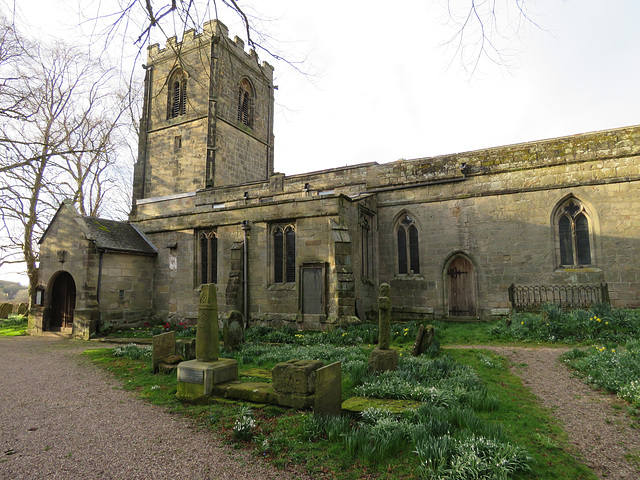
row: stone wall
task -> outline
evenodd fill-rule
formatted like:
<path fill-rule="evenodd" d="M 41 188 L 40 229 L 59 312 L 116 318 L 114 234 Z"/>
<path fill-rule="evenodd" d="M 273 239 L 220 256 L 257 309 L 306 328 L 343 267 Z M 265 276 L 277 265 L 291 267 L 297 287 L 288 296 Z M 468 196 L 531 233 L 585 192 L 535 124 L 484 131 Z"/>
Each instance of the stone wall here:
<path fill-rule="evenodd" d="M 130 325 L 149 320 L 153 315 L 153 269 L 156 258 L 147 256 L 117 253 L 111 252 L 103 255 L 103 259 L 99 302 L 100 318 L 101 322 L 109 322 L 115 325 Z"/>
<path fill-rule="evenodd" d="M 127 253 L 109 252 L 101 252 L 97 250 L 93 241 L 87 239 L 84 223 L 70 202 L 65 201 L 53 219 L 41 241 L 40 252 L 39 284 L 44 290 L 44 306 L 34 306 L 34 317 L 30 327 L 35 334 L 49 328 L 48 321 L 51 311 L 53 286 L 58 276 L 65 272 L 71 275 L 75 287 L 74 334 L 88 338 L 89 334 L 95 332 L 99 321 L 103 322 L 108 321 L 115 325 L 130 325 L 151 318 L 153 314 L 153 273 L 155 257 Z"/>
<path fill-rule="evenodd" d="M 68 272 L 74 279 L 76 290 L 76 309 L 82 309 L 91 308 L 97 306 L 97 286 L 99 262 L 99 258 L 92 245 L 84 235 L 81 224 L 76 220 L 78 215 L 71 203 L 65 202 L 56 214 L 40 244 L 40 255 L 39 284 L 45 288 L 45 305 L 51 305 L 51 289 L 56 278 L 61 272 Z"/>
<path fill-rule="evenodd" d="M 138 203 L 137 219 L 141 230 L 166 238 L 171 232 L 192 231 L 205 227 L 217 228 L 219 243 L 219 292 L 225 292 L 231 269 L 231 246 L 243 240 L 241 222 L 250 221 L 250 312 L 254 321 L 296 322 L 300 320 L 300 284 L 273 284 L 269 227 L 275 223 L 292 222 L 297 226 L 297 267 L 307 263 L 327 264 L 327 319 L 354 315 L 356 302 L 365 312 L 375 310 L 375 288 L 381 281 L 390 283 L 395 318 L 412 318 L 449 313 L 447 269 L 457 254 L 466 257 L 474 267 L 478 314 L 484 316 L 509 307 L 507 290 L 510 284 L 607 283 L 614 306 L 640 306 L 640 283 L 633 260 L 640 254 L 640 219 L 634 207 L 640 200 L 636 182 L 640 179 L 640 128 L 635 127 L 441 157 L 393 162 L 385 165 L 367 164 L 287 177 L 276 173 L 269 180 L 204 190 L 185 196 L 145 201 Z M 559 268 L 557 235 L 551 218 L 555 207 L 570 194 L 588 208 L 594 259 L 588 268 Z M 159 259 L 159 297 L 156 303 L 164 313 L 173 310 L 190 315 L 195 301 L 194 262 L 194 240 L 186 233 L 180 245 L 179 273 L 184 291 L 169 286 L 162 278 L 169 278 L 162 255 Z M 396 224 L 402 214 L 410 213 L 419 230 L 420 274 L 398 274 Z M 374 272 L 369 279 L 362 276 L 360 215 L 366 211 L 374 225 Z M 185 297 L 182 303 L 165 300 L 172 294 Z M 459 168 L 466 162 L 465 175 Z"/>
<path fill-rule="evenodd" d="M 195 35 L 193 31 L 186 31 L 180 43 L 172 36 L 162 50 L 157 44 L 150 46 L 148 51 L 144 114 L 142 120 L 139 156 L 134 173 L 134 199 L 154 198 L 194 191 L 201 188 L 243 183 L 268 178 L 273 169 L 273 68 L 265 63 L 260 64 L 254 51 L 246 53 L 241 39 L 229 40 L 227 28 L 220 22 L 212 21 L 205 24 L 202 33 Z M 169 80 L 176 70 L 186 74 L 186 112 L 168 119 L 168 106 L 171 101 Z M 242 79 L 249 81 L 253 89 L 252 120 L 248 126 L 238 120 L 238 91 Z"/>

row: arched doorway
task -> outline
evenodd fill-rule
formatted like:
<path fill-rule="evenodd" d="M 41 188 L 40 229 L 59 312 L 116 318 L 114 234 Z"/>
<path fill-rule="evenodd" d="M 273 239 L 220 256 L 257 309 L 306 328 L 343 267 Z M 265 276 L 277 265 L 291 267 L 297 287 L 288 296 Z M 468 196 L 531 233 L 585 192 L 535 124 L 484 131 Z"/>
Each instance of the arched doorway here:
<path fill-rule="evenodd" d="M 471 262 L 466 256 L 460 255 L 455 255 L 448 265 L 445 272 L 447 281 L 448 301 L 448 315 L 454 317 L 473 317 L 477 316 L 477 310 L 476 279 L 475 270 Z"/>
<path fill-rule="evenodd" d="M 67 272 L 61 272 L 55 279 L 51 291 L 51 310 L 49 327 L 51 331 L 67 331 L 72 328 L 76 296 L 76 287 L 72 276 Z"/>

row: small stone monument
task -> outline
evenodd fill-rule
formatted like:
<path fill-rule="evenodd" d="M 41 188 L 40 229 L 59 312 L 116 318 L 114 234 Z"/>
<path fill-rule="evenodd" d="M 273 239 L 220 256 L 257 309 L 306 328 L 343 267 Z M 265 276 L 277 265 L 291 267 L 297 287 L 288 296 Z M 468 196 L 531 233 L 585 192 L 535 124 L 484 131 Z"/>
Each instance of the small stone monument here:
<path fill-rule="evenodd" d="M 382 372 L 397 369 L 398 363 L 398 353 L 394 350 L 390 350 L 390 328 L 391 314 L 390 287 L 387 283 L 380 284 L 380 295 L 378 299 L 379 323 L 379 331 L 378 346 L 371 352 L 368 363 L 369 372 Z"/>
<path fill-rule="evenodd" d="M 0 319 L 7 319 L 10 314 L 12 313 L 13 309 L 13 305 L 9 303 L 3 303 L 1 304 L 0 305 Z"/>
<path fill-rule="evenodd" d="M 429 325 L 425 326 L 421 324 L 418 331 L 414 345 L 412 351 L 412 356 L 418 356 L 424 353 L 433 343 L 434 338 L 435 334 L 435 330 L 433 326 Z"/>
<path fill-rule="evenodd" d="M 196 359 L 179 363 L 177 370 L 178 383 L 176 396 L 181 400 L 188 401 L 195 401 L 211 394 L 213 385 L 232 380 L 238 380 L 238 364 L 236 360 L 219 358 L 219 333 L 216 284 L 204 284 L 201 288 L 199 303 L 199 310 L 197 323 L 196 344 Z"/>
<path fill-rule="evenodd" d="M 175 355 L 175 351 L 176 335 L 175 331 L 171 331 L 152 336 L 152 362 L 153 374 L 158 373 L 160 369 L 160 365 L 164 362 L 167 357 Z"/>
<path fill-rule="evenodd" d="M 244 319 L 242 313 L 236 310 L 234 310 L 229 313 L 228 317 L 224 319 L 223 326 L 223 333 L 224 347 L 227 351 L 235 349 L 239 345 L 244 342 Z"/>
<path fill-rule="evenodd" d="M 277 393 L 303 395 L 310 395 L 315 393 L 316 377 L 316 372 L 319 368 L 324 367 L 324 363 L 317 360 L 291 360 L 276 364 L 272 371 L 272 381 L 274 389 Z"/>
<path fill-rule="evenodd" d="M 341 362 L 335 362 L 335 363 L 319 368 L 316 372 L 315 397 L 314 406 L 314 415 L 334 416 L 342 414 L 342 391 Z"/>

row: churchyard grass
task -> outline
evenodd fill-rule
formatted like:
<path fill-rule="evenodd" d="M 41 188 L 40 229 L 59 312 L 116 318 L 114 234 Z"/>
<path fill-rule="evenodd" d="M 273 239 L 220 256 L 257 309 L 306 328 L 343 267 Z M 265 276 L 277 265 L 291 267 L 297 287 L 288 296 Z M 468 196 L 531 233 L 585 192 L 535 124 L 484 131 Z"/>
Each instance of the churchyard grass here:
<path fill-rule="evenodd" d="M 222 352 L 223 357 L 235 357 L 239 362 L 240 380 L 269 381 L 269 370 L 278 362 L 295 358 L 314 358 L 326 363 L 342 361 L 344 399 L 360 394 L 392 398 L 413 398 L 427 402 L 418 411 L 393 414 L 383 409 L 369 409 L 363 415 L 334 419 L 316 418 L 313 414 L 273 406 L 251 405 L 250 409 L 242 402 L 214 398 L 203 404 L 180 403 L 175 399 L 176 375 L 152 375 L 149 361 L 134 347 L 121 347 L 119 357 L 108 349 L 89 350 L 86 354 L 122 379 L 124 388 L 134 391 L 154 404 L 163 405 L 170 411 L 186 416 L 237 448 L 247 448 L 281 468 L 301 468 L 315 478 L 357 479 L 362 478 L 467 478 L 474 475 L 478 478 L 555 479 L 596 479 L 594 475 L 576 460 L 563 432 L 537 400 L 509 370 L 504 360 L 487 351 L 447 349 L 439 354 L 437 344 L 428 354 L 415 359 L 410 354 L 417 324 L 392 325 L 392 346 L 401 353 L 397 374 L 370 375 L 367 370 L 367 359 L 378 335 L 374 325 L 364 325 L 326 333 L 251 328 L 247 333 L 249 341 L 237 352 Z M 436 337 L 444 345 L 451 344 L 446 329 Z M 489 326 L 481 323 L 485 333 Z M 477 343 L 470 335 L 467 341 Z"/>
<path fill-rule="evenodd" d="M 11 314 L 8 319 L 4 320 L 0 320 L 0 336 L 19 336 L 26 335 L 26 331 L 28 327 L 27 322 L 26 316 L 22 315 L 17 315 Z"/>

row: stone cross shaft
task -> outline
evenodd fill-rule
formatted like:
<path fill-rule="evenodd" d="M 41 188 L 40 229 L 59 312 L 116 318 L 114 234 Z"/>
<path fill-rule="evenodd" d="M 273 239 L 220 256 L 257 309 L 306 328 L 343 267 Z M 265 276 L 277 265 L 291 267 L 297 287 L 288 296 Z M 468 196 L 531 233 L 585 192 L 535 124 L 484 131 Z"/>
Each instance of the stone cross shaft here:
<path fill-rule="evenodd" d="M 197 322 L 196 345 L 196 357 L 197 361 L 206 362 L 214 362 L 218 360 L 219 354 L 219 334 L 217 297 L 216 284 L 202 284 L 199 300 L 199 309 Z"/>
<path fill-rule="evenodd" d="M 378 348 L 381 350 L 388 350 L 390 347 L 390 332 L 391 312 L 390 287 L 387 283 L 380 284 L 380 295 L 378 299 L 379 323 L 379 339 Z"/>

